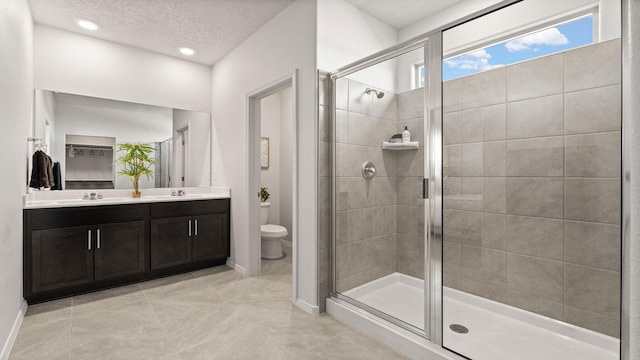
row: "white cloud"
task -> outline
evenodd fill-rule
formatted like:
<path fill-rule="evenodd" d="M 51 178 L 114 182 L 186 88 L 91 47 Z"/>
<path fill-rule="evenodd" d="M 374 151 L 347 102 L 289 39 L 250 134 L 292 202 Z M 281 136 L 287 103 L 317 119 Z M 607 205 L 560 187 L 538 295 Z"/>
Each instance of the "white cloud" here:
<path fill-rule="evenodd" d="M 564 34 L 561 33 L 558 29 L 554 27 L 516 39 L 510 41 L 505 44 L 505 48 L 510 52 L 514 52 L 531 49 L 532 46 L 543 45 L 548 45 L 555 46 L 567 44 L 569 41 Z"/>
<path fill-rule="evenodd" d="M 455 57 L 448 60 L 445 60 L 445 64 L 451 68 L 453 68 L 475 72 L 489 70 L 494 68 L 504 66 L 501 64 L 490 64 L 489 62 L 492 56 L 484 49 L 480 49 L 467 54 Z"/>

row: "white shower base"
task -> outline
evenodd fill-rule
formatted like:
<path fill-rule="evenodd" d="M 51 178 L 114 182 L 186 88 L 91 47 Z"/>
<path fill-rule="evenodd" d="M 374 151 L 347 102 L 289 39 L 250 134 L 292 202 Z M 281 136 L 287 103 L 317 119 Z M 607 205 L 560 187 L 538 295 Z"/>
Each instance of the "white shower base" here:
<path fill-rule="evenodd" d="M 580 359 L 585 360 L 612 360 L 619 359 L 619 341 L 614 338 L 533 313 L 453 289 L 443 287 L 443 343 L 445 347 L 475 360 L 537 360 L 541 359 L 552 360 Z M 397 272 L 344 292 L 343 294 L 419 328 L 423 328 L 424 315 L 423 296 L 424 281 Z M 458 334 L 449 329 L 449 324 L 462 324 L 470 330 L 467 334 Z M 395 331 L 400 337 L 402 332 Z M 392 346 L 398 342 L 392 342 Z"/>

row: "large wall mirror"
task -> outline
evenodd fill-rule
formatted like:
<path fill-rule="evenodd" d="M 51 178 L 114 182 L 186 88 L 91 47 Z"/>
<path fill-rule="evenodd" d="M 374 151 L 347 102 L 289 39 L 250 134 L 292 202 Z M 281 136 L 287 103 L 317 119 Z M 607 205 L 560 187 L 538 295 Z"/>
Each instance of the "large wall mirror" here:
<path fill-rule="evenodd" d="M 118 174 L 120 167 L 115 160 L 122 154 L 117 151 L 120 143 L 138 143 L 149 144 L 155 149 L 152 156 L 155 160 L 152 178 L 141 177 L 140 188 L 210 186 L 211 182 L 211 122 L 209 113 L 190 111 L 37 89 L 34 98 L 34 138 L 39 139 L 31 151 L 43 150 L 56 162 L 60 163 L 61 183 L 66 190 L 79 189 L 122 189 L 131 187 L 128 176 Z"/>

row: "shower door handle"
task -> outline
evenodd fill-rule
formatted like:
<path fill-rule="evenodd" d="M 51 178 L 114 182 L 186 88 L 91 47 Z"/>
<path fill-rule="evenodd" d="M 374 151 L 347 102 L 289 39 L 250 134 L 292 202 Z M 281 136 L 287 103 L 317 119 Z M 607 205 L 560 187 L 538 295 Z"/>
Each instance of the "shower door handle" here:
<path fill-rule="evenodd" d="M 429 199 L 429 179 L 427 178 L 423 178 L 422 191 L 422 198 L 425 199 Z"/>

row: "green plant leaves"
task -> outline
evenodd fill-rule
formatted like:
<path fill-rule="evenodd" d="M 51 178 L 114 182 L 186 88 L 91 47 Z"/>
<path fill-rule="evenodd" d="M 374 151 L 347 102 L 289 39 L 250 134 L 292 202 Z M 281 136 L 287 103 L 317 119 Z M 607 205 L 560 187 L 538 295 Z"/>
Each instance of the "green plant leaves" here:
<path fill-rule="evenodd" d="M 269 192 L 268 192 L 266 187 L 261 187 L 260 194 L 261 202 L 264 202 L 268 200 L 270 196 Z"/>
<path fill-rule="evenodd" d="M 124 154 L 117 158 L 116 162 L 122 165 L 122 170 L 118 172 L 118 174 L 130 176 L 137 176 L 144 175 L 148 178 L 153 177 L 153 171 L 150 167 L 156 162 L 154 158 L 150 157 L 150 154 L 157 150 L 148 144 L 138 144 L 125 143 L 119 144 L 118 153 L 123 152 Z"/>

